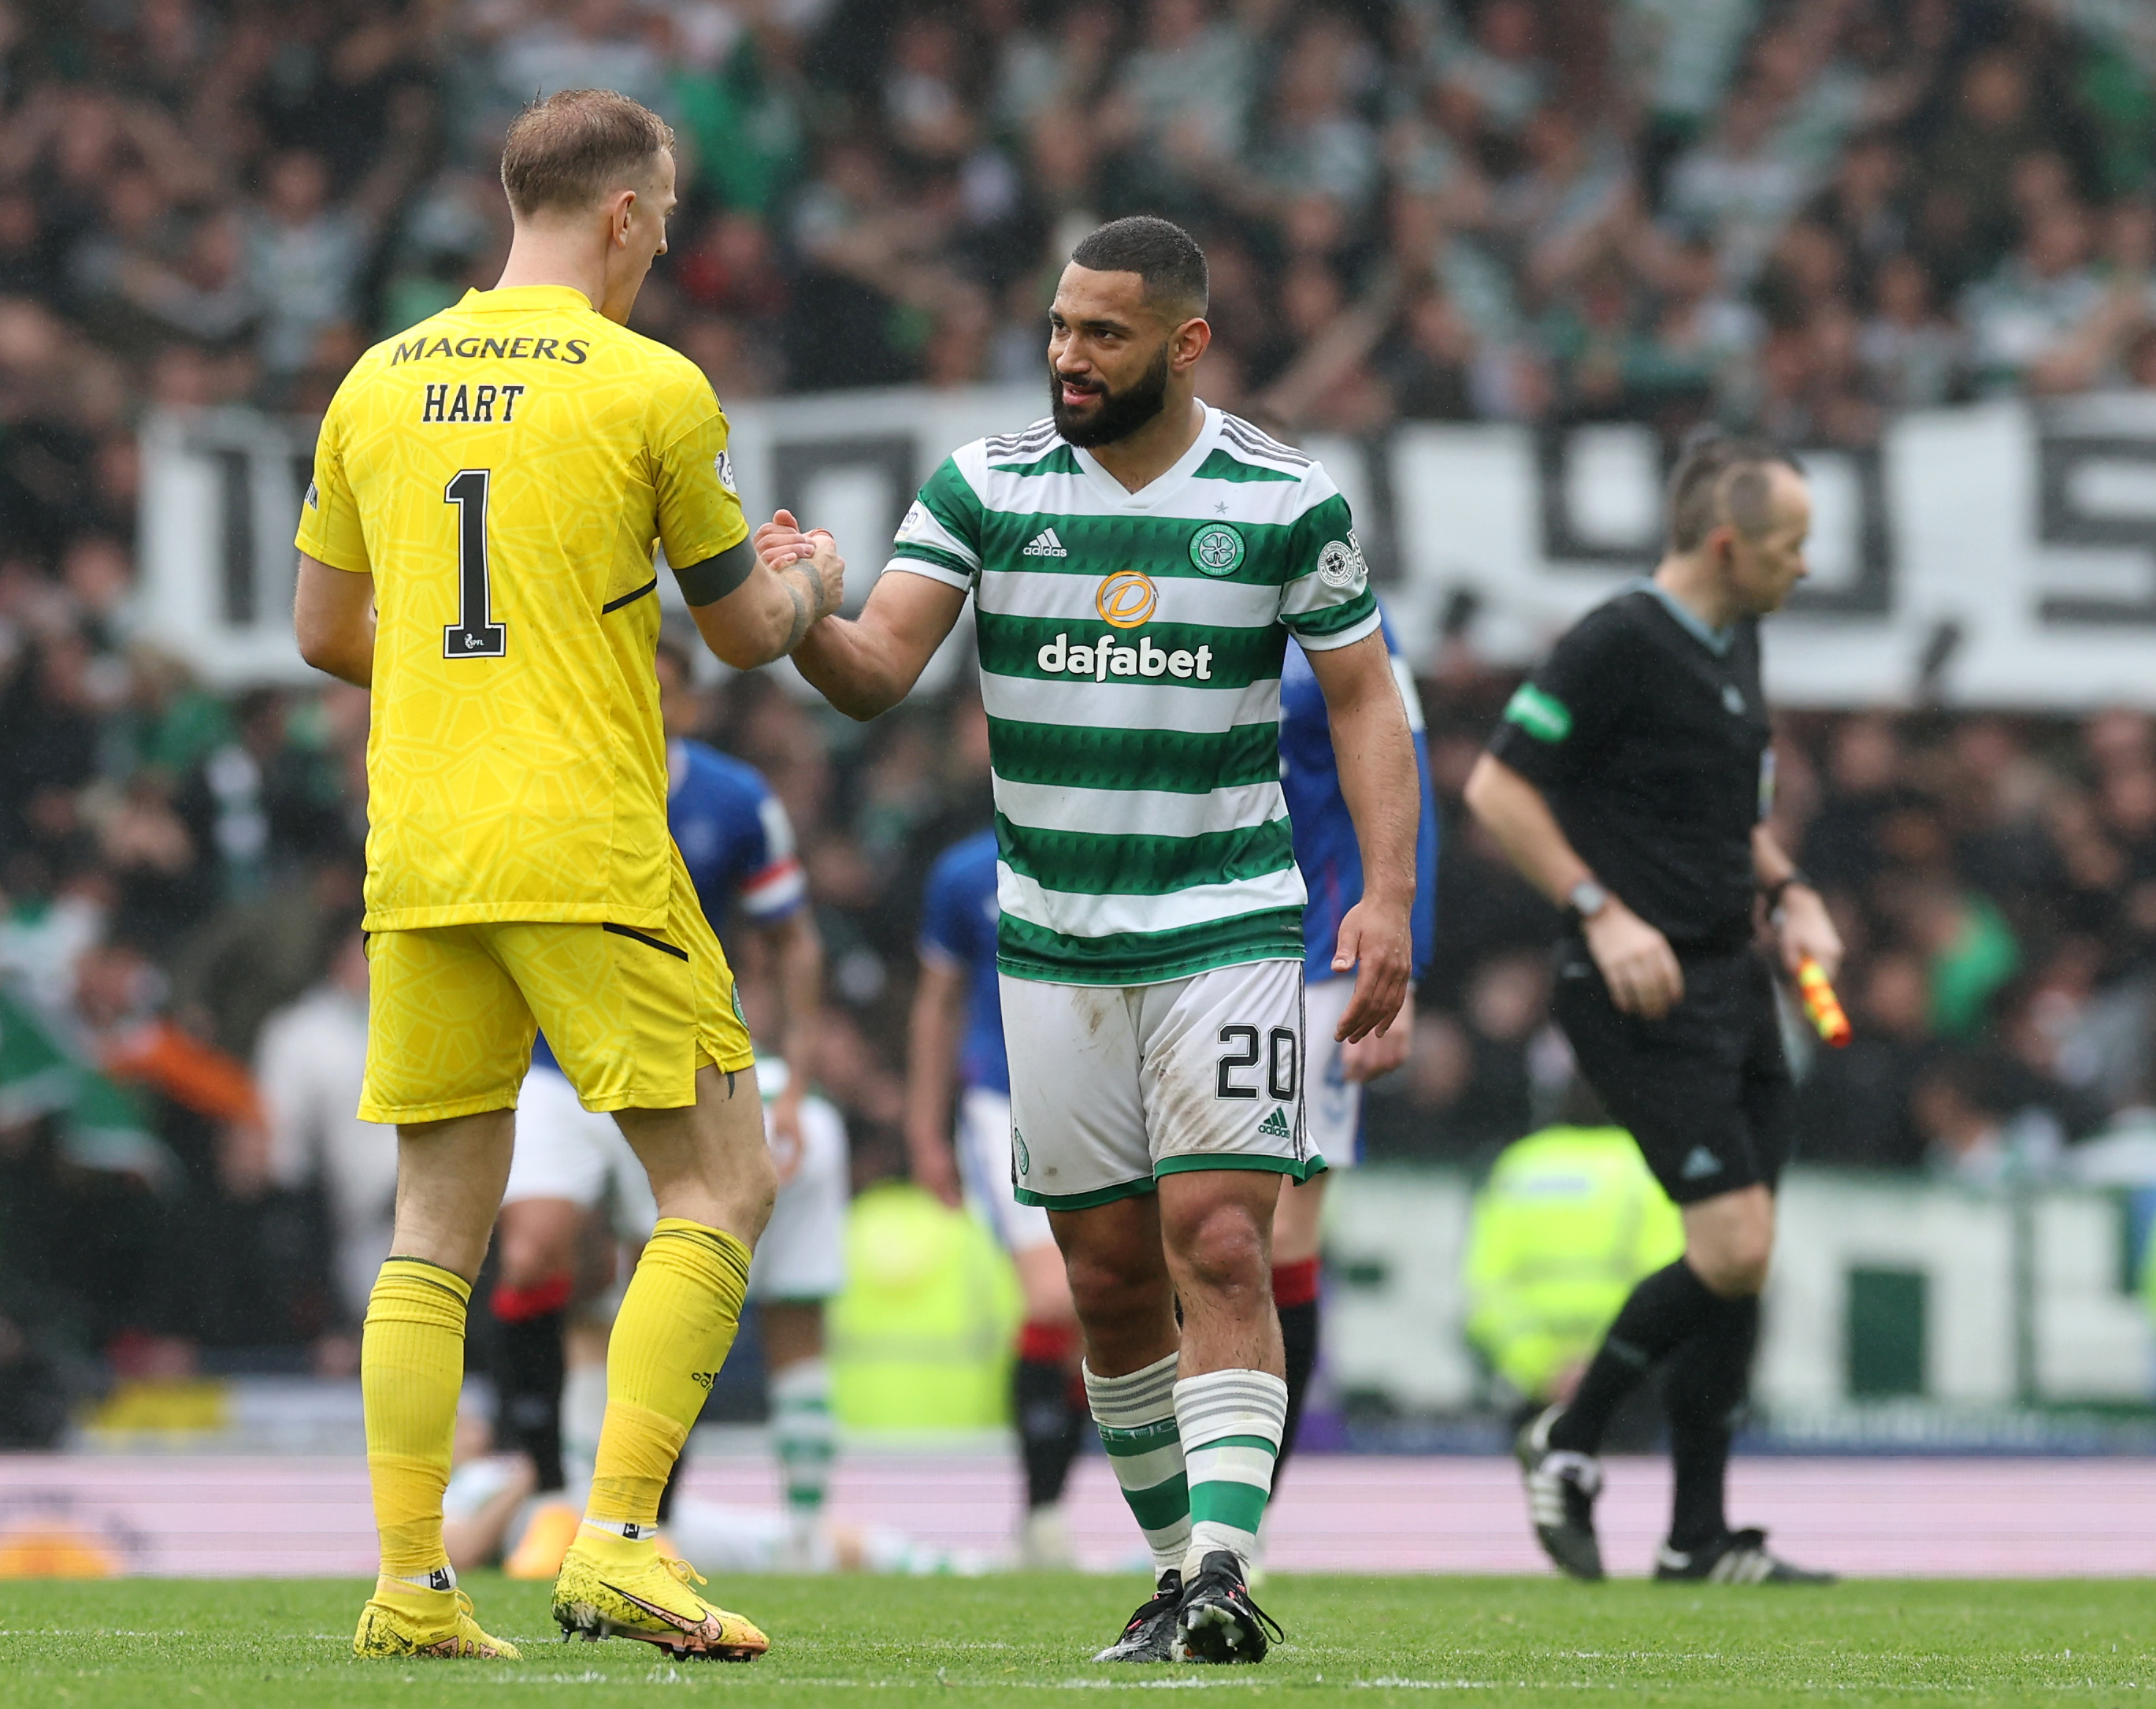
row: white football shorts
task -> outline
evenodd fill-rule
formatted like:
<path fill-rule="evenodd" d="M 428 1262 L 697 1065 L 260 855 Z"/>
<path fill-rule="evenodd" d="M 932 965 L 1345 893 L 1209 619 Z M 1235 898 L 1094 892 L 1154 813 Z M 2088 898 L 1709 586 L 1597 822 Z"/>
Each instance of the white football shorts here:
<path fill-rule="evenodd" d="M 585 1111 L 565 1075 L 542 1066 L 527 1073 L 517 1105 L 515 1147 L 504 1202 L 541 1197 L 567 1199 L 590 1211 L 606 1202 L 618 1237 L 633 1245 L 649 1238 L 657 1213 L 644 1170 L 609 1114 Z M 782 1178 L 769 1223 L 756 1247 L 748 1285 L 750 1299 L 788 1301 L 829 1299 L 843 1290 L 844 1234 L 850 1192 L 849 1148 L 843 1119 L 829 1103 L 811 1095 L 801 1105 L 802 1141 L 798 1160 L 773 1152 Z M 760 1063 L 757 1073 L 767 1081 L 784 1072 L 781 1064 Z"/>
<path fill-rule="evenodd" d="M 1306 1102 L 1312 1144 L 1330 1168 L 1352 1166 L 1358 1161 L 1363 1084 L 1347 1078 L 1342 1070 L 1343 1045 L 1334 1037 L 1339 1022 L 1353 997 L 1356 982 L 1353 976 L 1340 976 L 1306 985 L 1305 995 L 1309 1058 Z"/>
<path fill-rule="evenodd" d="M 1220 968 L 1171 981 L 1128 986 L 1064 985 L 1001 976 L 999 988 L 1014 1091 L 1012 1139 L 1019 1201 L 1055 1210 L 1081 1209 L 1152 1190 L 1160 1175 L 1224 1167 L 1267 1171 L 1301 1181 L 1326 1166 L 1305 1122 L 1302 963 L 1276 960 Z"/>
<path fill-rule="evenodd" d="M 957 1161 L 966 1198 L 1007 1251 L 1014 1253 L 1055 1243 L 1046 1211 L 1037 1205 L 1019 1202 L 1014 1189 L 1014 1161 L 1011 1137 L 1011 1100 L 1007 1095 L 988 1089 L 967 1089 L 960 1099 L 956 1132 Z"/>

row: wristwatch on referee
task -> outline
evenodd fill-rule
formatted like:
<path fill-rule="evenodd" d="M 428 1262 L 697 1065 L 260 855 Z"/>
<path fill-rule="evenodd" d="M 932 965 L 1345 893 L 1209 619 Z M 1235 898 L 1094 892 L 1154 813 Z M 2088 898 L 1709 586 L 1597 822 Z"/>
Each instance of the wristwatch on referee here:
<path fill-rule="evenodd" d="M 1792 867 L 1788 874 L 1774 883 L 1760 886 L 1760 893 L 1764 901 L 1768 914 L 1771 916 L 1781 908 L 1786 892 L 1794 886 L 1815 890 L 1816 887 L 1801 868 Z"/>
<path fill-rule="evenodd" d="M 1567 910 L 1576 924 L 1584 926 L 1607 907 L 1612 899 L 1610 893 L 1591 877 L 1581 880 L 1568 893 L 1566 901 Z"/>

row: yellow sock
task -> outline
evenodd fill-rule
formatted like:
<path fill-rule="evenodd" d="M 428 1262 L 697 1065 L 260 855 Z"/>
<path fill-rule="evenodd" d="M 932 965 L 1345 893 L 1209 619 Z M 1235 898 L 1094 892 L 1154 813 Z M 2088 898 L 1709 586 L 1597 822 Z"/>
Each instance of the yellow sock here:
<path fill-rule="evenodd" d="M 745 1295 L 751 1258 L 749 1249 L 730 1233 L 682 1219 L 663 1218 L 645 1245 L 613 1326 L 608 1359 L 608 1404 L 598 1448 L 587 1517 L 612 1528 L 655 1526 L 660 1497 L 690 1428 L 694 1424 L 735 1336 Z"/>
<path fill-rule="evenodd" d="M 383 1576 L 424 1584 L 449 1567 L 443 1542 L 442 1498 L 450 1470 L 458 1401 L 462 1382 L 470 1284 L 450 1271 L 418 1259 L 393 1257 L 385 1261 L 372 1291 L 363 1331 L 361 1366 L 367 1454 Z"/>

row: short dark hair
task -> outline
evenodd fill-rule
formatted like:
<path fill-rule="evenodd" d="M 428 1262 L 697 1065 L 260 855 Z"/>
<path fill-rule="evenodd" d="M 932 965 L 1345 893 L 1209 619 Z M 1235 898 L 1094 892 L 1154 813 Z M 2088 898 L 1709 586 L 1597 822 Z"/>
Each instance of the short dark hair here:
<path fill-rule="evenodd" d="M 642 104 L 610 90 L 573 89 L 557 92 L 526 106 L 509 127 L 501 157 L 501 178 L 513 212 L 526 218 L 546 209 L 573 212 L 591 207 L 611 191 L 625 186 L 661 151 L 672 151 L 675 140 L 672 128 Z"/>
<path fill-rule="evenodd" d="M 1756 538 L 1770 526 L 1768 506 L 1772 468 L 1780 466 L 1800 475 L 1803 468 L 1792 452 L 1767 439 L 1709 430 L 1691 438 L 1680 454 L 1667 487 L 1667 524 L 1669 548 L 1676 552 L 1694 552 L 1725 519 L 1748 538 Z"/>
<path fill-rule="evenodd" d="M 1072 250 L 1070 261 L 1091 270 L 1134 272 L 1141 277 L 1147 305 L 1162 304 L 1171 309 L 1177 321 L 1204 315 L 1210 301 L 1208 270 L 1204 251 L 1186 230 L 1170 221 L 1147 214 L 1116 219 L 1093 230 Z"/>

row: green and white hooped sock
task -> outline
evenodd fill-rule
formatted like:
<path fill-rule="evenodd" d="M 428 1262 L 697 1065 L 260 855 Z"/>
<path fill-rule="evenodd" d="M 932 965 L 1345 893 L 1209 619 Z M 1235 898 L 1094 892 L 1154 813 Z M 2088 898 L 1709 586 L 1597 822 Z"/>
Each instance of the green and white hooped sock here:
<path fill-rule="evenodd" d="M 1219 1550 L 1231 1550 L 1246 1567 L 1254 1553 L 1284 1429 L 1288 1391 L 1282 1379 L 1254 1369 L 1229 1369 L 1196 1376 L 1174 1383 L 1173 1403 L 1187 1471 L 1191 1536 L 1183 1571 L 1188 1582 L 1206 1554 Z"/>
<path fill-rule="evenodd" d="M 829 1363 L 821 1356 L 799 1361 L 780 1368 L 769 1380 L 772 1440 L 783 1475 L 789 1518 L 796 1533 L 813 1532 L 825 1501 L 834 1453 L 834 1424 L 831 1405 L 831 1378 Z"/>
<path fill-rule="evenodd" d="M 1156 1575 L 1182 1567 L 1193 1534 L 1183 1454 L 1178 1435 L 1176 1399 L 1178 1355 L 1172 1353 L 1153 1364 L 1123 1377 L 1102 1378 L 1087 1368 L 1083 1372 L 1090 1409 L 1116 1480 L 1152 1552 Z"/>

